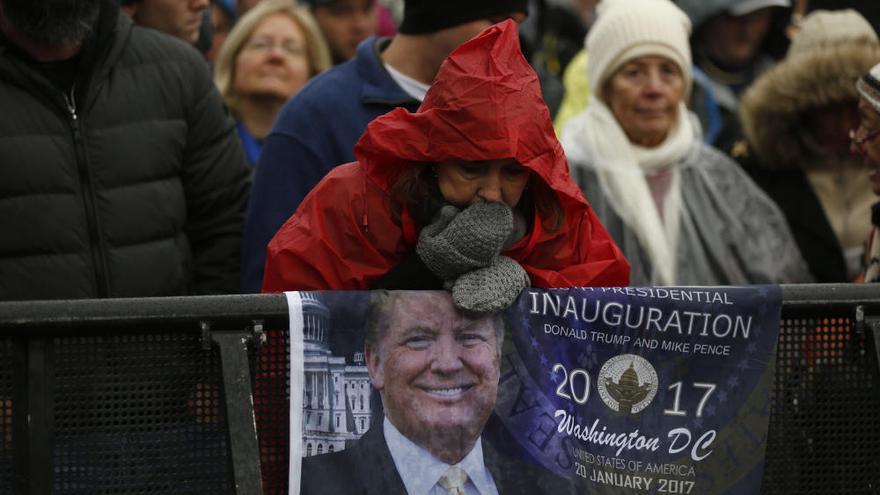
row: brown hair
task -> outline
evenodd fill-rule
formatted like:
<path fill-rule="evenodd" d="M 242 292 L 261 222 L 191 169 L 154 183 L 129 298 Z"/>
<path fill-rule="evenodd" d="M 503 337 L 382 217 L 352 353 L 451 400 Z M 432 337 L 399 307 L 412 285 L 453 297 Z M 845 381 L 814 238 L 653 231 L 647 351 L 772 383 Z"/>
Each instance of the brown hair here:
<path fill-rule="evenodd" d="M 391 188 L 392 212 L 399 219 L 405 206 L 417 225 L 427 225 L 445 203 L 437 182 L 437 178 L 430 163 L 417 163 L 401 174 L 397 181 Z M 525 191 L 516 208 L 531 222 L 536 209 L 543 220 L 543 227 L 550 232 L 556 232 L 565 222 L 565 215 L 557 196 L 536 173 L 532 172 Z"/>
<path fill-rule="evenodd" d="M 391 316 L 396 302 L 412 295 L 414 291 L 397 290 L 393 291 L 383 290 L 372 290 L 370 296 L 364 344 L 365 351 L 378 354 L 382 352 L 380 344 L 391 322 Z M 480 316 L 479 319 L 488 318 L 492 320 L 496 335 L 496 351 L 500 357 L 507 322 L 504 317 L 504 312 L 497 312 L 492 314 Z"/>

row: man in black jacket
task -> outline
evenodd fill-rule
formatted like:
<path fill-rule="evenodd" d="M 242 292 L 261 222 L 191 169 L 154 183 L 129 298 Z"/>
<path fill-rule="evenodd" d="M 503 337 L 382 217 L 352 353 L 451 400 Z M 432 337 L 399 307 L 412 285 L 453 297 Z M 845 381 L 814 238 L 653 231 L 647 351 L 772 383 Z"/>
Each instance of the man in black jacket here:
<path fill-rule="evenodd" d="M 154 296 L 234 292 L 237 286 L 243 213 L 249 186 L 249 173 L 230 119 L 202 59 L 190 45 L 155 31 L 135 26 L 119 12 L 118 0 L 0 0 L 0 216 L 3 228 L 0 237 L 0 300 Z"/>

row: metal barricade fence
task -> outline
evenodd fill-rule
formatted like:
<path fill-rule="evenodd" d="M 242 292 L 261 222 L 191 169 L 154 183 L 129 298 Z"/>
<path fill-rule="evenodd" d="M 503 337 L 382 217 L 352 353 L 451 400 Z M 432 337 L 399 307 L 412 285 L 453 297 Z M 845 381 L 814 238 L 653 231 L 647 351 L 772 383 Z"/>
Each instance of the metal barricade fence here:
<path fill-rule="evenodd" d="M 167 298 L 0 303 L 0 493 L 66 494 L 153 493 L 287 493 L 289 417 L 288 400 L 287 306 L 282 294 Z M 762 494 L 880 493 L 880 369 L 875 341 L 880 335 L 880 286 L 812 285 L 783 287 L 783 305 Z"/>

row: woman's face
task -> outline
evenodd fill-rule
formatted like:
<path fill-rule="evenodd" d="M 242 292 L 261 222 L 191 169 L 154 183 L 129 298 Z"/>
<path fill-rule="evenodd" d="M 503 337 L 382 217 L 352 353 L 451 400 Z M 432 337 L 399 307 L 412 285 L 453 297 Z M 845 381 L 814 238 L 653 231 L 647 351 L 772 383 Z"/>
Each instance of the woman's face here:
<path fill-rule="evenodd" d="M 288 14 L 277 13 L 266 17 L 257 26 L 246 43 L 242 46 L 235 64 L 233 86 L 237 94 L 244 98 L 269 98 L 286 100 L 300 89 L 310 77 L 310 72 L 306 46 L 306 39 L 302 30 Z"/>
<path fill-rule="evenodd" d="M 858 127 L 860 119 L 857 111 L 857 102 L 853 100 L 810 109 L 801 117 L 814 140 L 827 154 L 838 157 L 845 157 L 849 153 L 851 144 L 848 134 L 849 130 Z"/>
<path fill-rule="evenodd" d="M 644 56 L 629 61 L 620 67 L 605 85 L 605 101 L 631 142 L 646 147 L 653 147 L 661 144 L 676 121 L 678 114 L 678 107 L 685 90 L 684 78 L 678 65 L 668 58 L 657 56 Z"/>
<path fill-rule="evenodd" d="M 869 169 L 869 175 L 874 193 L 880 196 L 880 115 L 867 100 L 861 97 L 858 107 L 860 119 L 859 127 L 854 131 L 852 142 L 852 151 L 862 155 L 865 163 Z"/>
<path fill-rule="evenodd" d="M 437 178 L 440 191 L 445 200 L 458 207 L 464 208 L 479 201 L 496 202 L 503 202 L 512 208 L 516 207 L 521 198 L 530 176 L 530 171 L 512 159 L 502 159 L 480 162 L 449 161 L 440 163 L 436 167 Z"/>

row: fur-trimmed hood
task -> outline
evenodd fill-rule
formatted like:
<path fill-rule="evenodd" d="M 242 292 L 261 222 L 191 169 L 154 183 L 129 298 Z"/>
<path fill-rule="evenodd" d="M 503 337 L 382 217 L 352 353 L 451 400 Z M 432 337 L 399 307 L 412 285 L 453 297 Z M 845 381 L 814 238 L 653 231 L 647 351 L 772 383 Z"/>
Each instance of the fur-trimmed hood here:
<path fill-rule="evenodd" d="M 820 49 L 787 57 L 775 67 L 764 74 L 748 89 L 741 99 L 739 113 L 744 133 L 752 149 L 765 167 L 777 169 L 801 167 L 814 162 L 817 147 L 806 127 L 805 113 L 809 110 L 844 102 L 859 100 L 854 82 L 880 60 L 880 45 L 876 41 L 860 40 L 848 40 L 826 45 Z"/>

